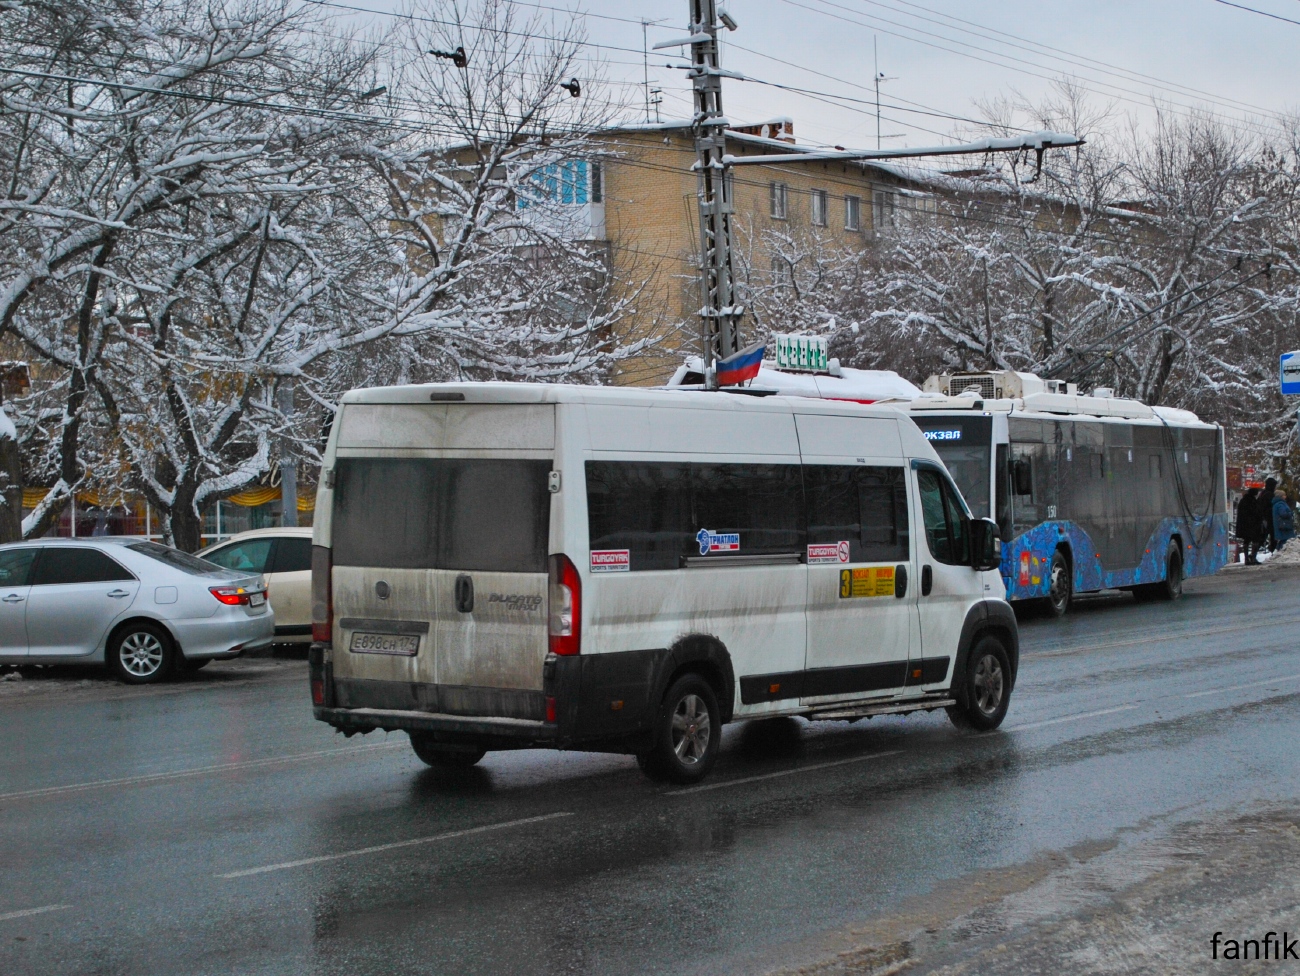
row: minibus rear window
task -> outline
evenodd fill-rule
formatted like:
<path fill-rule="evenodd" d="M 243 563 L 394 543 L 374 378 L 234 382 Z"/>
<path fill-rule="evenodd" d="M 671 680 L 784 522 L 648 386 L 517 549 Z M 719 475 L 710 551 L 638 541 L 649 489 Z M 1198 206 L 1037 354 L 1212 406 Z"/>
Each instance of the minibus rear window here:
<path fill-rule="evenodd" d="M 537 573 L 545 572 L 548 543 L 550 499 L 547 483 L 551 462 L 529 460 L 348 458 L 336 462 L 332 536 L 334 565 Z"/>

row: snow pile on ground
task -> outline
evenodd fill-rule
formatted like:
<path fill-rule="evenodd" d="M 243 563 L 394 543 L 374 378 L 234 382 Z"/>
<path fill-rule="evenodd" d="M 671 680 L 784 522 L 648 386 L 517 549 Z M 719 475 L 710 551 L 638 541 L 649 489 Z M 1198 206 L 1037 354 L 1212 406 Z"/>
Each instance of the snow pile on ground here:
<path fill-rule="evenodd" d="M 1272 566 L 1300 566 L 1300 543 L 1293 539 L 1289 541 L 1278 551 L 1272 554 L 1267 563 Z"/>

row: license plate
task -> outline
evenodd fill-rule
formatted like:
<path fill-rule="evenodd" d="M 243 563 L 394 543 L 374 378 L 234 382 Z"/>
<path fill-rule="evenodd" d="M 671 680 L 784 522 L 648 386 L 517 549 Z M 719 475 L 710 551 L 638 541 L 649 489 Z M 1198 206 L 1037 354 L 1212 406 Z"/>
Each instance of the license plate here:
<path fill-rule="evenodd" d="M 249 607 L 257 607 L 263 605 L 265 602 L 265 594 L 260 592 L 254 592 L 250 594 Z"/>
<path fill-rule="evenodd" d="M 413 656 L 417 653 L 420 639 L 418 635 L 399 635 L 376 633 L 354 632 L 351 637 L 350 651 L 357 653 L 364 653 L 406 656 Z"/>

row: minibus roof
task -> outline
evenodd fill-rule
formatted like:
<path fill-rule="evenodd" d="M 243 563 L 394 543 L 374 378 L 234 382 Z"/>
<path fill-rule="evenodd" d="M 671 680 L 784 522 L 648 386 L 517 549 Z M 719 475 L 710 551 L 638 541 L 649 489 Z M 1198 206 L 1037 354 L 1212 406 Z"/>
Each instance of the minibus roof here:
<path fill-rule="evenodd" d="M 506 404 L 537 403 L 570 403 L 653 406 L 658 405 L 690 406 L 705 409 L 770 411 L 779 413 L 828 414 L 875 417 L 898 417 L 901 412 L 896 405 L 861 404 L 857 402 L 771 394 L 753 389 L 708 391 L 662 388 L 586 386 L 582 385 L 502 382 L 453 382 L 444 383 L 362 388 L 347 391 L 340 400 L 344 404 L 455 403 Z"/>

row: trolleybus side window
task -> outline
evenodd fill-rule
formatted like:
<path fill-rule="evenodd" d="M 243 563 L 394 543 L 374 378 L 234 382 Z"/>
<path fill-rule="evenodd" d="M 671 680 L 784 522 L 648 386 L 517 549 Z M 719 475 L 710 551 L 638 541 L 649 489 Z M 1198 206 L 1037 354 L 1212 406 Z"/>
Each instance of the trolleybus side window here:
<path fill-rule="evenodd" d="M 806 465 L 803 470 L 808 510 L 808 544 L 849 541 L 851 562 L 893 562 L 908 559 L 909 529 L 904 473 L 901 467 Z"/>

